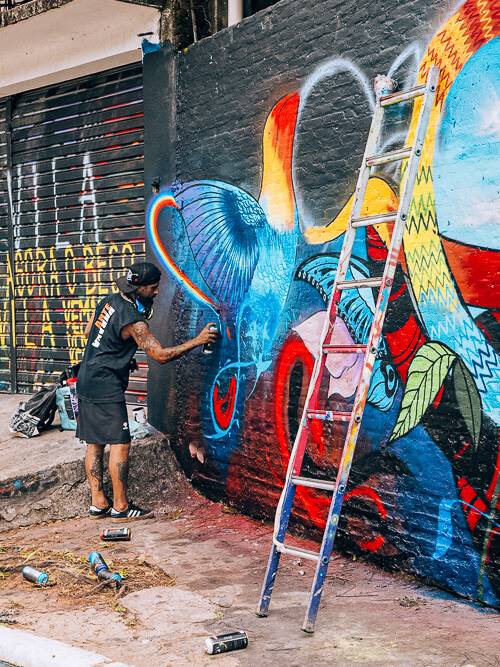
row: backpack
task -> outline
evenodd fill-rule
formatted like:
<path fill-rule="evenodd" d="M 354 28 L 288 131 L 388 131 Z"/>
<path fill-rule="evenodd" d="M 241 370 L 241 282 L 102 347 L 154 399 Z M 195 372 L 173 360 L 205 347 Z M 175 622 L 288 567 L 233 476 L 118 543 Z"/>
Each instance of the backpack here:
<path fill-rule="evenodd" d="M 37 435 L 52 424 L 55 414 L 57 408 L 56 403 L 56 392 L 58 385 L 54 384 L 43 387 L 29 399 L 25 402 L 20 403 L 16 411 L 9 421 L 9 432 L 18 434 L 23 437 L 29 438 Z"/>
<path fill-rule="evenodd" d="M 76 416 L 73 409 L 70 393 L 70 389 L 68 385 L 56 388 L 56 399 L 57 409 L 61 425 L 61 430 L 76 430 L 77 423 L 76 422 Z"/>

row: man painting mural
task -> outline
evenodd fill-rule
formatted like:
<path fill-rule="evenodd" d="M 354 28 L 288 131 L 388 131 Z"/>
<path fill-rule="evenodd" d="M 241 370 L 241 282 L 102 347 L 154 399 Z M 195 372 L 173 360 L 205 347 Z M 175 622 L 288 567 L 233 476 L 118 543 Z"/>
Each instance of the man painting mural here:
<path fill-rule="evenodd" d="M 85 335 L 88 339 L 78 376 L 77 386 L 79 410 L 76 436 L 87 444 L 85 467 L 91 494 L 90 518 L 110 517 L 115 521 L 126 521 L 153 517 L 153 511 L 138 507 L 129 501 L 127 495 L 130 437 L 125 396 L 132 360 L 139 346 L 152 359 L 163 364 L 178 358 L 198 346 L 213 342 L 219 334 L 211 328 L 215 325 L 211 322 L 194 338 L 174 347 L 164 349 L 150 331 L 147 321 L 151 315 L 153 302 L 158 293 L 161 274 L 158 268 L 150 263 L 137 263 L 129 267 L 127 274 L 115 280 L 120 292 L 108 295 L 100 301 L 92 318 L 86 326 Z M 110 445 L 109 468 L 113 491 L 113 504 L 106 496 L 103 489 L 103 454 L 106 443 Z"/>

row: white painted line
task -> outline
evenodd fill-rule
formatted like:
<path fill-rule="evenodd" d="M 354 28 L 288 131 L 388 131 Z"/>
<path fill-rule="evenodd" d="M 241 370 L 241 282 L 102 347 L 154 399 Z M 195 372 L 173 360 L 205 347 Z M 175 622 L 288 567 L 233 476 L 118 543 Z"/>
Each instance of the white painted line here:
<path fill-rule="evenodd" d="M 79 648 L 68 645 L 58 641 L 45 638 L 23 631 L 0 627 L 0 659 L 19 667 L 133 667 L 124 663 L 116 662 L 102 655 Z"/>

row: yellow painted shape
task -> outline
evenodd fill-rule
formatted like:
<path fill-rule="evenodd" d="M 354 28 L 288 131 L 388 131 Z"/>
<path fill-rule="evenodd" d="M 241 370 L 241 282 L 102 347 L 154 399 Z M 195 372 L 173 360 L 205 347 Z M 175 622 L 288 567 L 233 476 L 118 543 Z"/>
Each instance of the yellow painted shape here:
<path fill-rule="evenodd" d="M 361 211 L 361 216 L 375 215 L 395 211 L 398 207 L 398 198 L 392 188 L 383 178 L 373 177 L 368 180 L 365 197 Z M 337 238 L 345 233 L 354 201 L 354 193 L 349 199 L 335 219 L 326 225 L 311 227 L 304 232 L 304 236 L 307 242 L 312 245 L 324 244 Z M 374 226 L 386 247 L 390 244 L 391 232 L 391 226 L 386 223 Z"/>

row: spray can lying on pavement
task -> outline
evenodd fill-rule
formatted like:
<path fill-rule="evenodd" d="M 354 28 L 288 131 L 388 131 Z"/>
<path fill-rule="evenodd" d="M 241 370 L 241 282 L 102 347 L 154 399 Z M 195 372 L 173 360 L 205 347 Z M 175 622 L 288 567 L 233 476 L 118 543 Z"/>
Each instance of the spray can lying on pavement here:
<path fill-rule="evenodd" d="M 104 541 L 129 541 L 131 538 L 131 532 L 130 528 L 125 527 L 123 528 L 116 528 L 106 529 L 100 532 L 100 539 Z"/>
<path fill-rule="evenodd" d="M 236 631 L 216 636 L 208 637 L 205 641 L 206 650 L 208 654 L 217 654 L 245 648 L 248 646 L 248 635 L 243 631 Z"/>
<path fill-rule="evenodd" d="M 49 577 L 47 573 L 36 569 L 30 566 L 25 566 L 22 570 L 22 574 L 23 578 L 31 582 L 41 585 L 45 585 L 49 582 Z"/>
<path fill-rule="evenodd" d="M 102 555 L 98 551 L 93 551 L 88 555 L 88 560 L 92 569 L 100 580 L 114 581 L 117 587 L 121 586 L 123 580 L 120 574 L 111 572 Z"/>

